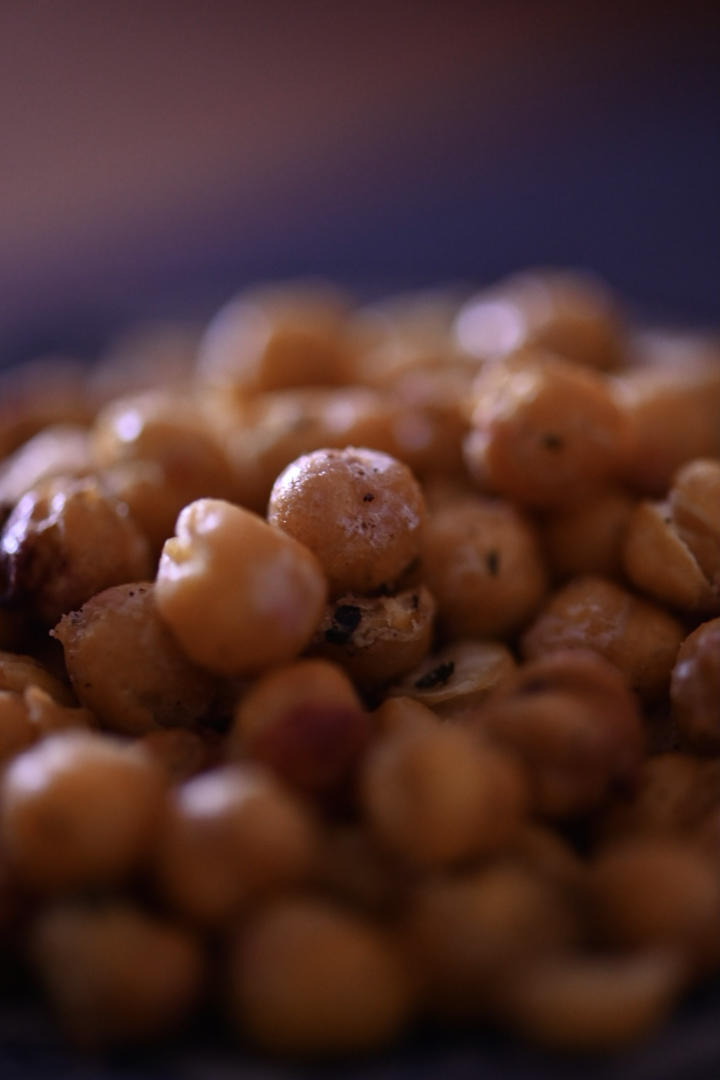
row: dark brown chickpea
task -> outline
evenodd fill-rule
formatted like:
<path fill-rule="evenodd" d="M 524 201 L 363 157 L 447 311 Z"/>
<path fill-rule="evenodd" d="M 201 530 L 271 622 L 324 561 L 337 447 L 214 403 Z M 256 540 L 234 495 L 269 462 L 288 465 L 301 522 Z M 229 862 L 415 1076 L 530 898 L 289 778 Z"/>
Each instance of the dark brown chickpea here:
<path fill-rule="evenodd" d="M 632 687 L 645 697 L 652 699 L 662 694 L 668 686 L 670 675 L 683 635 L 680 623 L 656 605 L 640 599 L 624 589 L 603 578 L 589 576 L 575 579 L 553 594 L 522 639 L 523 652 L 527 658 L 534 659 L 553 651 L 580 648 L 594 650 L 618 667 Z"/>
<path fill-rule="evenodd" d="M 689 462 L 675 474 L 668 498 L 672 518 L 679 535 L 692 553 L 716 593 L 720 593 L 720 460 L 701 459 Z"/>
<path fill-rule="evenodd" d="M 150 847 L 163 793 L 163 777 L 158 767 L 144 752 L 105 736 L 77 730 L 47 737 L 15 758 L 2 778 L 0 825 L 3 845 L 14 872 L 22 882 L 36 891 L 49 892 L 122 881 L 139 863 Z"/>
<path fill-rule="evenodd" d="M 703 624 L 687 637 L 680 648 L 671 678 L 670 693 L 674 717 L 683 736 L 692 747 L 714 753 L 720 752 L 720 617 Z"/>
<path fill-rule="evenodd" d="M 594 493 L 580 504 L 546 515 L 542 521 L 540 531 L 543 549 L 555 578 L 565 579 L 588 574 L 594 574 L 616 579 L 620 577 L 622 570 L 622 550 L 628 523 L 635 503 L 634 499 L 620 488 L 608 488 Z"/>
<path fill-rule="evenodd" d="M 318 450 L 293 462 L 276 480 L 268 506 L 268 521 L 286 532 L 314 552 L 328 577 L 331 594 L 335 596 L 348 592 L 366 593 L 395 582 L 420 553 L 420 533 L 424 517 L 424 502 L 420 488 L 409 469 L 387 454 L 360 448 L 347 447 L 343 450 Z"/>
<path fill-rule="evenodd" d="M 153 585 L 141 582 L 111 588 L 93 597 L 79 610 L 64 616 L 54 631 L 54 635 L 63 645 L 68 673 L 80 701 L 95 713 L 105 728 L 127 734 L 140 734 L 161 727 L 186 726 L 208 717 L 214 707 L 217 691 L 216 679 L 195 667 L 180 650 L 155 611 Z"/>
<path fill-rule="evenodd" d="M 206 770 L 219 764 L 223 744 L 219 735 L 211 731 L 192 731 L 182 728 L 166 728 L 153 730 L 142 736 L 138 742 L 160 766 L 171 784 L 179 784 Z"/>
<path fill-rule="evenodd" d="M 312 881 L 335 901 L 370 915 L 387 918 L 398 914 L 415 875 L 409 867 L 398 862 L 396 858 L 380 845 L 370 829 L 363 825 L 331 822 L 325 830 L 319 846 Z"/>
<path fill-rule="evenodd" d="M 204 975 L 205 961 L 199 941 L 185 929 L 155 917 L 118 900 L 105 906 L 74 904 L 52 906 L 41 912 L 30 931 L 30 950 L 36 968 L 52 1004 L 70 1038 L 81 1048 L 94 1050 L 109 1045 L 140 1041 L 165 1035 L 180 1024 L 199 995 Z"/>
<path fill-rule="evenodd" d="M 423 535 L 422 548 L 423 575 L 438 604 L 438 622 L 443 633 L 450 637 L 501 637 L 509 634 L 527 622 L 538 608 L 546 589 L 546 573 L 536 536 L 531 523 L 508 502 L 473 497 L 456 503 L 450 503 L 428 516 Z"/>
<path fill-rule="evenodd" d="M 16 604 L 22 603 L 44 623 L 52 625 L 65 613 L 78 607 L 96 593 L 107 587 L 149 576 L 152 565 L 147 541 L 130 517 L 126 505 L 105 495 L 95 479 L 69 480 L 58 478 L 46 482 L 24 495 L 8 518 L 0 539 L 0 577 L 7 599 Z"/>

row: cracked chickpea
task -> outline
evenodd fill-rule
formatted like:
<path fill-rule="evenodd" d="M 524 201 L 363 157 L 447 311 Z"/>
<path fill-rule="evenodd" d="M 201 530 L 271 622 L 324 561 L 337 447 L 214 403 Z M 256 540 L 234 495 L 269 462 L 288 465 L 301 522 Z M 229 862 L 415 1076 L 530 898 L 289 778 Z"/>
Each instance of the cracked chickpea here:
<path fill-rule="evenodd" d="M 683 736 L 693 748 L 714 753 L 720 752 L 720 617 L 702 624 L 685 639 L 677 655 L 677 659 L 672 672 L 670 690 L 673 714 Z"/>

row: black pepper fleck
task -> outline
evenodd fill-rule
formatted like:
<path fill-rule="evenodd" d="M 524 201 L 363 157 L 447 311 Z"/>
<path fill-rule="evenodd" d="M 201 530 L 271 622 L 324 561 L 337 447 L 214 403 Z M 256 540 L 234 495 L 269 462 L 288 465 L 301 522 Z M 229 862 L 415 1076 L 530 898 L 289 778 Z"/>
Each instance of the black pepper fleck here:
<path fill-rule="evenodd" d="M 363 495 L 362 501 L 368 503 L 374 501 L 375 497 L 372 493 L 367 493 Z"/>
<path fill-rule="evenodd" d="M 547 450 L 558 451 L 564 448 L 564 439 L 556 434 L 552 433 L 547 433 L 542 436 L 542 444 Z"/>

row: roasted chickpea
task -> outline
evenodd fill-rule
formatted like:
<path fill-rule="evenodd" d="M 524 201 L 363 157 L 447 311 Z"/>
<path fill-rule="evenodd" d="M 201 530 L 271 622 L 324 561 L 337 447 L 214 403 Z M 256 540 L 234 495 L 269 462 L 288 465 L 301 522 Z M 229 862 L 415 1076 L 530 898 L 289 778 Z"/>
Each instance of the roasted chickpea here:
<path fill-rule="evenodd" d="M 318 851 L 312 880 L 322 891 L 338 902 L 366 913 L 387 919 L 399 914 L 415 876 L 411 868 L 398 862 L 394 856 L 380 845 L 371 830 L 364 825 L 331 822 L 325 830 Z"/>
<path fill-rule="evenodd" d="M 684 737 L 692 747 L 716 753 L 720 752 L 720 617 L 703 624 L 687 637 L 680 648 L 671 678 L 670 693 L 674 717 Z"/>
<path fill-rule="evenodd" d="M 110 1044 L 123 1044 L 160 1036 L 175 1028 L 185 1016 L 201 990 L 205 964 L 200 942 L 186 930 L 146 913 L 128 903 L 116 902 L 101 906 L 77 903 L 52 906 L 41 912 L 30 931 L 30 948 L 33 961 L 53 1006 L 71 1039 L 82 1048 L 95 1049 Z"/>
<path fill-rule="evenodd" d="M 643 501 L 637 505 L 629 519 L 623 550 L 623 565 L 628 578 L 633 585 L 662 603 L 686 611 L 705 610 L 720 605 L 720 577 L 714 590 L 687 544 L 683 541 L 673 523 L 667 503 L 654 503 Z"/>
<path fill-rule="evenodd" d="M 0 458 L 5 457 L 47 426 L 61 424 L 85 424 L 91 419 L 92 405 L 88 398 L 85 381 L 87 373 L 86 365 L 63 357 L 54 357 L 50 359 L 40 359 L 23 364 L 21 368 L 0 372 Z"/>
<path fill-rule="evenodd" d="M 181 728 L 167 728 L 150 731 L 137 741 L 161 767 L 170 783 L 179 784 L 206 770 L 219 764 L 221 753 L 221 741 L 219 736 L 211 731 L 192 731 Z"/>
<path fill-rule="evenodd" d="M 67 480 L 59 478 L 46 482 L 24 495 L 8 518 L 0 539 L 0 582 L 4 580 L 6 596 L 15 604 L 23 603 L 44 623 L 52 625 L 66 612 L 78 607 L 96 593 L 110 586 L 147 577 L 152 569 L 147 541 L 130 517 L 126 505 L 105 495 L 95 479 Z"/>
<path fill-rule="evenodd" d="M 36 733 L 33 725 L 28 716 L 26 707 L 20 695 L 4 690 L 0 690 L 0 765 L 11 759 L 19 752 L 35 741 Z"/>
<path fill-rule="evenodd" d="M 187 726 L 211 716 L 217 696 L 216 680 L 193 665 L 180 650 L 157 614 L 153 585 L 141 582 L 112 588 L 96 595 L 79 610 L 65 615 L 53 632 L 63 646 L 67 670 L 79 700 L 95 713 L 105 728 L 127 734 L 140 734 L 161 727 Z"/>
<path fill-rule="evenodd" d="M 716 594 L 720 593 L 720 460 L 701 460 L 690 461 L 675 474 L 668 496 L 668 500 L 673 522 L 681 538 L 693 554 Z"/>
<path fill-rule="evenodd" d="M 91 461 L 88 442 L 87 430 L 83 426 L 66 424 L 50 426 L 37 433 L 0 464 L 0 503 L 15 504 L 24 494 L 43 480 L 56 475 L 81 475 L 91 471 Z"/>
<path fill-rule="evenodd" d="M 366 919 L 322 901 L 300 897 L 270 904 L 255 915 L 237 937 L 230 958 L 230 1015 L 238 1029 L 259 1045 L 277 1054 L 336 1054 L 375 1048 L 395 1036 L 407 1019 L 412 1001 L 412 986 L 392 938 Z"/>
<path fill-rule="evenodd" d="M 475 402 L 471 431 L 464 446 L 467 467 L 483 489 L 495 491 L 526 506 L 541 508 L 565 507 L 582 501 L 588 490 L 617 476 L 626 453 L 626 419 L 613 398 L 608 384 L 601 376 L 541 352 L 528 350 L 490 366 L 478 376 L 474 390 Z"/>
<path fill-rule="evenodd" d="M 0 652 L 0 689 L 21 693 L 30 687 L 36 687 L 44 691 L 55 701 L 63 705 L 73 704 L 73 697 L 68 687 L 58 679 L 43 665 L 33 657 L 9 652 Z"/>
<path fill-rule="evenodd" d="M 407 467 L 387 454 L 348 446 L 345 450 L 319 450 L 295 460 L 275 481 L 268 507 L 268 520 L 315 552 L 327 576 L 333 597 L 348 592 L 365 593 L 395 582 L 420 553 L 420 532 L 424 516 L 424 500 L 419 486 Z"/>
<path fill-rule="evenodd" d="M 293 659 L 309 642 L 322 616 L 326 598 L 326 581 L 317 559 L 305 545 L 246 510 L 219 500 L 201 499 L 184 508 L 178 519 L 175 536 L 164 544 L 154 591 L 158 612 L 189 659 L 221 675 L 242 675 Z"/>
<path fill-rule="evenodd" d="M 400 683 L 390 689 L 389 694 L 409 697 L 433 710 L 437 715 L 445 717 L 461 717 L 472 712 L 493 690 L 507 680 L 516 667 L 513 656 L 505 645 L 496 642 L 464 640 L 454 642 L 428 657 Z"/>
<path fill-rule="evenodd" d="M 173 908 L 183 915 L 210 925 L 226 921 L 252 898 L 295 884 L 308 875 L 314 860 L 316 839 L 314 823 L 302 804 L 270 775 L 254 765 L 232 765 L 204 773 L 186 782 L 171 794 L 157 840 L 156 875 L 162 893 Z"/>
<path fill-rule="evenodd" d="M 422 546 L 422 565 L 424 577 L 438 604 L 438 622 L 443 633 L 450 637 L 499 637 L 510 634 L 529 620 L 538 608 L 546 588 L 546 574 L 537 539 L 531 523 L 508 502 L 473 497 L 456 503 L 449 503 L 429 516 L 424 530 Z"/>
<path fill-rule="evenodd" d="M 535 621 L 524 634 L 522 643 L 524 655 L 532 660 L 552 651 L 579 648 L 594 650 L 618 667 L 632 687 L 645 697 L 656 698 L 666 689 L 683 634 L 681 624 L 656 605 L 640 599 L 621 587 L 599 577 L 589 576 L 575 579 L 553 594 Z"/>
<path fill-rule="evenodd" d="M 3 845 L 13 870 L 24 884 L 42 893 L 121 881 L 138 865 L 151 844 L 163 793 L 163 775 L 145 753 L 106 736 L 80 731 L 69 731 L 48 737 L 16 757 L 2 777 L 0 823 Z"/>
<path fill-rule="evenodd" d="M 554 576 L 563 579 L 589 574 L 594 574 L 617 579 L 622 574 L 622 551 L 628 524 L 636 501 L 620 488 L 607 488 L 593 493 L 579 505 L 556 511 L 545 516 L 541 523 L 540 532 L 543 549 Z"/>

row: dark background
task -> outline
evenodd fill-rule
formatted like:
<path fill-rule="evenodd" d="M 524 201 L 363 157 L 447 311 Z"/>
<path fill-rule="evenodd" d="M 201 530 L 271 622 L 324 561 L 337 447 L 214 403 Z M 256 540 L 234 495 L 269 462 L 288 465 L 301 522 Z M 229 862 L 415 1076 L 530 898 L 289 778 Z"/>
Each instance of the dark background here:
<path fill-rule="evenodd" d="M 468 3 L 240 0 L 12 0 L 0 3 L 0 364 L 57 348 L 89 355 L 128 320 L 150 316 L 203 316 L 246 282 L 312 272 L 338 277 L 365 292 L 463 278 L 483 283 L 527 264 L 565 264 L 593 268 L 653 318 L 720 323 L 720 4 L 504 0 Z"/>

